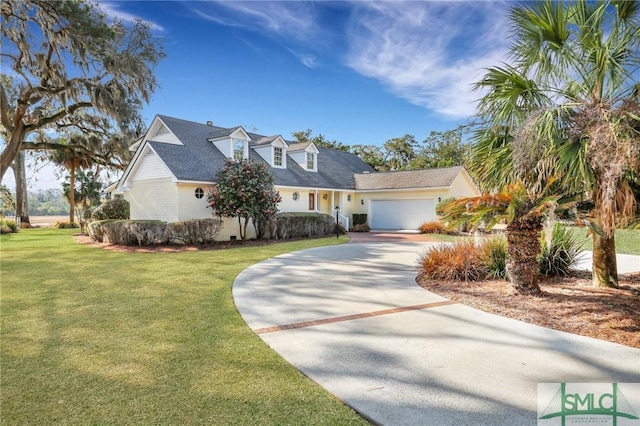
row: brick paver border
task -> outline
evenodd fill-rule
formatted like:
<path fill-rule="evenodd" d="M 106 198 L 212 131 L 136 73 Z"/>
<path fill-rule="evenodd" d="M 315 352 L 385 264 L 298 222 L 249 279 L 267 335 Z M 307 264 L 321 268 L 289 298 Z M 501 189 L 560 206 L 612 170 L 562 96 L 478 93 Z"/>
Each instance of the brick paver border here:
<path fill-rule="evenodd" d="M 426 309 L 459 303 L 451 300 L 447 300 L 445 301 L 437 302 L 387 309 L 357 314 L 348 315 L 310 321 L 306 321 L 282 325 L 261 328 L 252 330 L 258 335 L 263 334 L 308 327 L 326 324 L 353 320 L 371 317 L 411 311 Z"/>

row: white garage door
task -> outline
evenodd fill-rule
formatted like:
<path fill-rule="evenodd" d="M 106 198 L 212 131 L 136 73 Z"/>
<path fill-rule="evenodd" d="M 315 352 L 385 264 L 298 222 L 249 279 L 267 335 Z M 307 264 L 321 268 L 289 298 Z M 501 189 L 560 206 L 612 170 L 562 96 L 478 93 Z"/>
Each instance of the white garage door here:
<path fill-rule="evenodd" d="M 413 199 L 409 200 L 371 200 L 371 229 L 381 229 L 410 230 L 418 229 L 421 224 L 435 219 L 435 203 L 434 199 Z"/>

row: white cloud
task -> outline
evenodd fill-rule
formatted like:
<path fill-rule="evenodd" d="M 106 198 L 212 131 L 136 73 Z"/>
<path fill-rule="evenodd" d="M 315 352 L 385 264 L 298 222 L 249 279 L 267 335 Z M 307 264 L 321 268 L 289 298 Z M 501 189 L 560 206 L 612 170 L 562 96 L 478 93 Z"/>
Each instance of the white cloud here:
<path fill-rule="evenodd" d="M 471 85 L 481 77 L 482 69 L 503 61 L 506 50 L 506 29 L 501 4 L 480 2 L 355 2 L 348 36 L 349 51 L 345 62 L 357 72 L 380 81 L 393 93 L 412 103 L 451 117 L 467 117 L 473 114 L 478 93 L 471 93 Z"/>
<path fill-rule="evenodd" d="M 264 32 L 279 36 L 297 40 L 305 40 L 316 32 L 322 30 L 317 24 L 314 3 L 302 2 L 291 2 L 257 1 L 250 2 L 219 0 L 205 2 L 198 2 L 191 4 L 191 10 L 199 16 L 203 18 L 225 26 L 240 27 L 253 31 Z"/>
<path fill-rule="evenodd" d="M 110 18 L 119 20 L 123 22 L 132 22 L 139 19 L 146 23 L 150 25 L 151 29 L 158 32 L 164 32 L 165 28 L 159 24 L 149 20 L 142 18 L 144 17 L 134 15 L 128 12 L 126 12 L 120 9 L 118 4 L 114 2 L 104 1 L 96 1 L 102 11 Z"/>
<path fill-rule="evenodd" d="M 314 44 L 321 40 L 327 29 L 319 25 L 316 7 L 313 3 L 292 1 L 288 2 L 276 1 L 254 1 L 250 2 L 213 0 L 213 1 L 189 3 L 190 10 L 201 18 L 224 26 L 241 28 L 250 31 L 262 33 L 285 44 L 290 53 L 298 59 L 304 65 L 310 68 L 318 67 L 318 56 L 310 52 L 315 50 Z"/>
<path fill-rule="evenodd" d="M 443 115 L 457 118 L 468 117 L 474 113 L 476 101 L 480 94 L 471 92 L 472 84 L 482 76 L 483 69 L 504 61 L 507 48 L 505 3 L 490 1 L 369 1 L 355 0 L 350 2 L 322 3 L 287 1 L 260 1 L 246 2 L 213 0 L 215 1 L 190 3 L 193 12 L 203 18 L 220 24 L 263 33 L 284 43 L 289 51 L 308 68 L 319 67 L 323 55 L 341 55 L 340 60 L 359 74 L 380 81 L 391 93 L 414 104 Z M 324 22 L 321 7 L 332 7 L 350 15 L 346 22 Z"/>

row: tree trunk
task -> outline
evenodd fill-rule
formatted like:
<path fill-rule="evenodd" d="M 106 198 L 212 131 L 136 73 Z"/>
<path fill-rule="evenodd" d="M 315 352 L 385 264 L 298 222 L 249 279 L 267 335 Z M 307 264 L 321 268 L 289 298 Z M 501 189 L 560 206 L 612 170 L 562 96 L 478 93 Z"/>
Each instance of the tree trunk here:
<path fill-rule="evenodd" d="M 530 217 L 512 221 L 507 227 L 506 231 L 509 259 L 506 267 L 509 279 L 515 291 L 520 294 L 531 295 L 539 295 L 542 293 L 538 285 L 539 271 L 539 266 L 537 257 L 540 253 L 540 244 L 539 240 L 542 228 L 542 217 Z"/>
<path fill-rule="evenodd" d="M 26 171 L 25 156 L 24 152 L 19 152 L 16 156 L 13 165 L 16 187 L 16 216 L 19 220 L 22 227 L 30 227 L 30 221 L 28 209 L 28 198 L 26 178 Z"/>
<path fill-rule="evenodd" d="M 617 263 L 615 245 L 615 234 L 612 234 L 610 237 L 593 232 L 592 234 L 593 242 L 593 249 L 592 278 L 594 287 L 601 287 L 618 288 L 618 284 Z"/>
<path fill-rule="evenodd" d="M 23 108 L 16 112 L 16 114 L 13 120 L 15 127 L 11 133 L 7 144 L 0 155 L 0 181 L 4 176 L 4 175 L 16 158 L 21 149 L 25 135 L 25 130 L 24 125 L 22 122 L 22 117 L 24 114 Z"/>
<path fill-rule="evenodd" d="M 75 165 L 72 164 L 70 168 L 70 177 L 69 198 L 69 202 L 70 208 L 69 219 L 70 223 L 75 223 Z"/>
<path fill-rule="evenodd" d="M 594 287 L 601 287 L 618 288 L 617 264 L 615 244 L 615 220 L 616 206 L 615 199 L 611 200 L 604 196 L 606 192 L 600 189 L 604 187 L 602 176 L 597 175 L 596 180 L 597 184 L 594 191 L 595 195 L 594 221 L 596 226 L 600 228 L 599 232 L 604 232 L 604 236 L 596 232 L 592 232 L 593 240 L 593 250 L 592 279 Z M 606 214 L 613 216 L 611 217 L 602 217 Z M 604 222 L 608 222 L 610 226 L 605 226 Z"/>

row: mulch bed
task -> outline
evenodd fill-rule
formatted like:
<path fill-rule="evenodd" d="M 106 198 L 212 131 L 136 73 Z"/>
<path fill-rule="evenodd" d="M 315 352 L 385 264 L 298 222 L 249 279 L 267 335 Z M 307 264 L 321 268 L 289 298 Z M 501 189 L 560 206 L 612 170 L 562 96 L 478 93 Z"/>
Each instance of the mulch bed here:
<path fill-rule="evenodd" d="M 512 291 L 509 282 L 494 280 L 470 282 L 448 281 L 423 281 L 418 283 L 426 289 L 454 301 L 488 312 L 562 331 L 595 338 L 633 347 L 640 348 L 640 273 L 619 275 L 620 289 L 593 288 L 590 273 L 576 272 L 572 276 L 547 278 L 542 281 L 540 286 L 544 293 L 543 297 L 517 295 Z"/>

